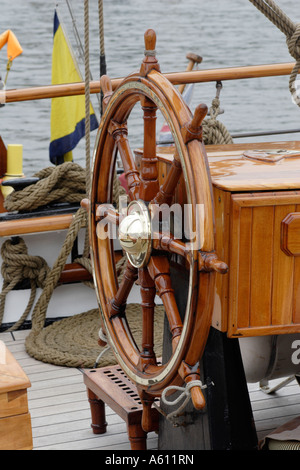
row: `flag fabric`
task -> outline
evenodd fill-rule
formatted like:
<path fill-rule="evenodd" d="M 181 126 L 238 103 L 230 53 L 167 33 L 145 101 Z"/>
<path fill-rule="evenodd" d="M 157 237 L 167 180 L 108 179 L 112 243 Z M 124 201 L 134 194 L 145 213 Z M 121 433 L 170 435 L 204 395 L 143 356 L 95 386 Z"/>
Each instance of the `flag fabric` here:
<path fill-rule="evenodd" d="M 0 50 L 6 43 L 7 45 L 7 56 L 9 61 L 12 61 L 23 52 L 23 50 L 18 40 L 15 35 L 11 30 L 6 31 L 0 35 Z"/>
<path fill-rule="evenodd" d="M 72 151 L 85 134 L 85 95 L 73 96 L 53 98 L 51 104 L 51 135 L 49 151 L 49 156 L 52 163 L 57 165 L 72 160 Z M 77 65 L 73 52 L 62 24 L 55 9 L 54 19 L 53 42 L 52 65 L 52 85 L 58 84 L 82 82 L 82 77 Z M 90 104 L 90 130 L 98 129 L 98 122 L 94 112 L 92 104 Z"/>

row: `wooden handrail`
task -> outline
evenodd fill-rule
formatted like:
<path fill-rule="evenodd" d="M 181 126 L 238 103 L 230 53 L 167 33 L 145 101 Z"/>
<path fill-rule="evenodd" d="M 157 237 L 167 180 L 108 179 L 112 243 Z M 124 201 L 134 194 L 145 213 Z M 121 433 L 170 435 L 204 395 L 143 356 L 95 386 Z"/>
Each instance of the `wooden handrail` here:
<path fill-rule="evenodd" d="M 284 63 L 280 64 L 271 64 L 226 68 L 167 73 L 163 75 L 174 85 L 215 81 L 220 81 L 252 78 L 278 76 L 289 75 L 294 67 L 295 63 Z M 40 99 L 48 99 L 65 96 L 83 95 L 85 91 L 85 86 L 84 82 L 67 84 L 43 86 L 21 89 L 10 89 L 5 91 L 1 91 L 0 102 L 6 103 L 35 100 Z M 100 93 L 100 81 L 90 81 L 90 94 Z M 113 90 L 119 86 L 124 78 L 117 78 L 111 80 Z"/>
<path fill-rule="evenodd" d="M 47 216 L 27 218 L 22 219 L 10 220 L 0 222 L 0 237 L 14 236 L 33 233 L 42 232 L 55 231 L 60 230 L 64 230 L 68 229 L 73 217 L 73 214 L 62 214 L 64 215 Z"/>
<path fill-rule="evenodd" d="M 91 281 L 93 280 L 92 276 L 87 269 L 86 269 L 78 263 L 70 263 L 65 265 L 63 271 L 62 271 L 59 279 L 58 284 L 64 284 L 76 282 Z"/>

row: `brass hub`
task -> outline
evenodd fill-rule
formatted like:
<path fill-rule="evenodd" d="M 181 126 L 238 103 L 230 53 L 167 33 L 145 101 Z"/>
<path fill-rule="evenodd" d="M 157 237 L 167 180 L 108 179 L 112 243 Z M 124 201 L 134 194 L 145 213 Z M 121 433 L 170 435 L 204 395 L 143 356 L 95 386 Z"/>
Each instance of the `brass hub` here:
<path fill-rule="evenodd" d="M 139 268 L 145 266 L 149 259 L 152 245 L 151 242 L 151 225 L 149 213 L 147 207 L 144 202 L 139 200 L 140 201 L 132 201 L 128 207 L 128 214 L 121 222 L 119 226 L 119 240 L 122 247 L 126 253 L 128 259 L 134 267 Z"/>

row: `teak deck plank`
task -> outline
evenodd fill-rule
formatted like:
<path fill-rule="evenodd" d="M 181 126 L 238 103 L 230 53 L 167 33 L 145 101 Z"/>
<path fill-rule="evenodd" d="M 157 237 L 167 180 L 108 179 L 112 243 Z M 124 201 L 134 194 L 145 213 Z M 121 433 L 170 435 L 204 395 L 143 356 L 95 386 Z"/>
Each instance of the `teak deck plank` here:
<path fill-rule="evenodd" d="M 31 387 L 28 391 L 28 403 L 32 422 L 33 450 L 130 450 L 130 445 L 124 421 L 106 406 L 107 433 L 102 435 L 94 435 L 90 426 L 91 422 L 90 408 L 88 402 L 82 373 L 77 369 L 59 367 L 39 362 L 29 357 L 25 351 L 24 340 L 29 331 L 18 331 L 13 333 L 15 341 L 10 333 L 0 333 L 0 340 L 4 340 L 13 355 L 20 355 L 19 364 L 24 370 L 31 382 Z M 299 385 L 294 381 L 272 395 L 267 395 L 259 390 L 258 384 L 249 384 L 248 386 L 258 438 L 262 439 L 268 433 L 300 414 L 300 394 Z M 158 444 L 157 434 L 149 432 L 147 440 L 147 449 L 156 449 Z"/>

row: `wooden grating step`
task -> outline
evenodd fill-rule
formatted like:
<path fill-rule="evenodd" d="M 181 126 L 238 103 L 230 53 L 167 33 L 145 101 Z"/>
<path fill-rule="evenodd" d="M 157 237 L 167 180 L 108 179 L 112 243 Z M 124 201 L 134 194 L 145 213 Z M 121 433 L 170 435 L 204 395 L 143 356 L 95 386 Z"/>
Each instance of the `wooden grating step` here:
<path fill-rule="evenodd" d="M 105 410 L 104 403 L 108 406 L 126 422 L 127 426 L 128 434 L 132 449 L 142 450 L 146 448 L 146 441 L 147 433 L 143 431 L 141 424 L 143 408 L 136 386 L 130 380 L 119 365 L 115 365 L 96 369 L 83 369 L 84 382 L 87 388 L 89 400 L 91 408 L 92 422 L 92 426 L 94 433 L 99 434 L 106 432 Z M 158 431 L 159 413 L 156 408 L 152 408 L 151 413 L 153 426 L 151 431 Z"/>

